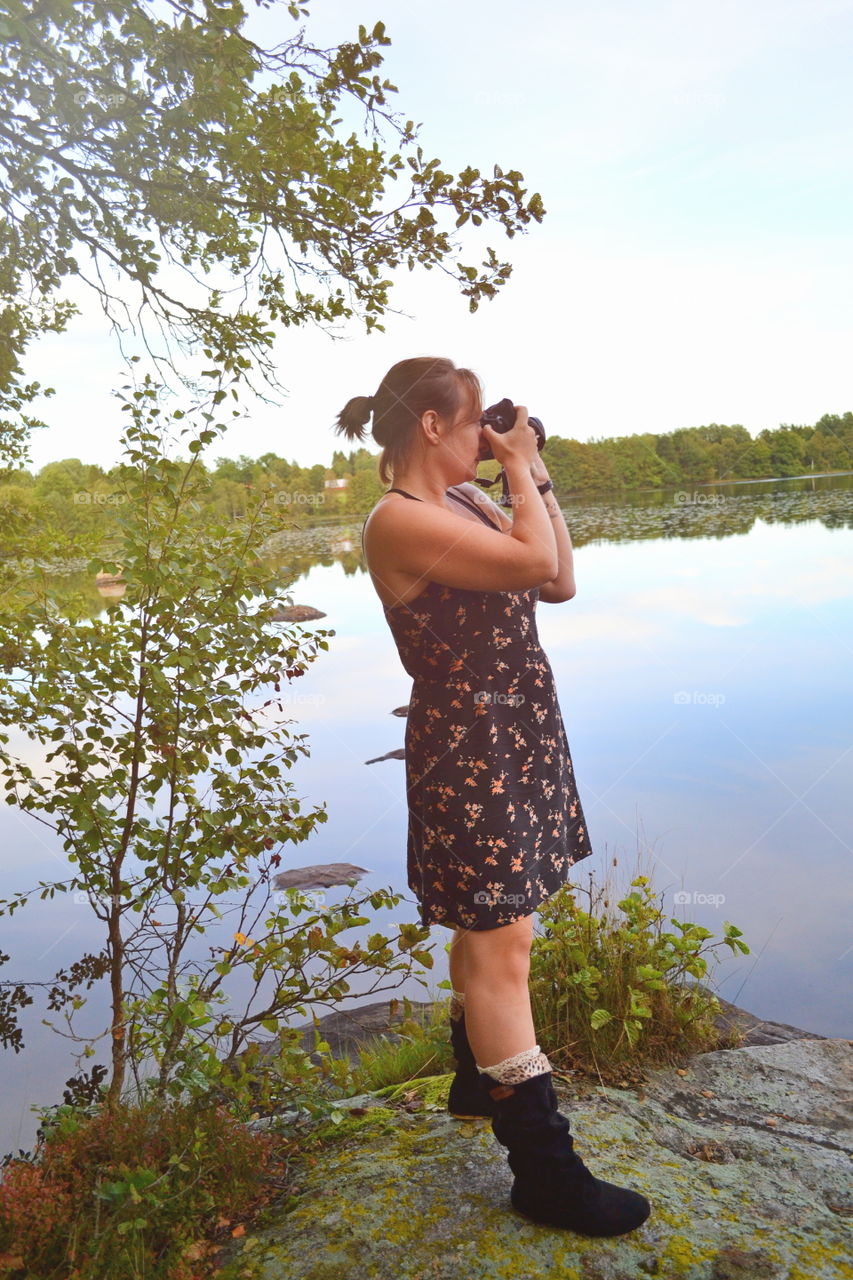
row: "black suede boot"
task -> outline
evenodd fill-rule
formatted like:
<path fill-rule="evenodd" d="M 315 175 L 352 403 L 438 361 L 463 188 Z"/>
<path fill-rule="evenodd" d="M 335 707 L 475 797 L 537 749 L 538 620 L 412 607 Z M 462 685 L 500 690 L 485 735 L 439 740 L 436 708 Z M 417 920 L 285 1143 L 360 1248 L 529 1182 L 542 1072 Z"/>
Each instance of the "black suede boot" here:
<path fill-rule="evenodd" d="M 477 1068 L 474 1056 L 468 1040 L 463 1013 L 458 1019 L 450 1018 L 450 1038 L 457 1064 L 457 1069 L 450 1087 L 448 1099 L 448 1112 L 456 1118 L 494 1117 L 496 1113 L 495 1103 L 481 1082 L 483 1078 Z"/>
<path fill-rule="evenodd" d="M 612 1236 L 629 1232 L 643 1223 L 652 1209 L 648 1200 L 640 1194 L 594 1177 L 574 1150 L 568 1119 L 560 1113 L 550 1070 L 515 1084 L 504 1084 L 483 1072 L 482 1083 L 497 1108 L 491 1126 L 497 1140 L 508 1149 L 508 1163 L 514 1175 L 510 1198 L 514 1209 L 536 1222 L 592 1236 Z"/>

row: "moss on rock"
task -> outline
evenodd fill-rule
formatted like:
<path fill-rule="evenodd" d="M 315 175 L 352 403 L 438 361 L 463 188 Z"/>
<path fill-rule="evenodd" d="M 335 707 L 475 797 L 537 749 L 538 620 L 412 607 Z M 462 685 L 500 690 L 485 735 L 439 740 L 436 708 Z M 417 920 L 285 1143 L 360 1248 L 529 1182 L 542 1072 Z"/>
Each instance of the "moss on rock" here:
<path fill-rule="evenodd" d="M 602 1240 L 536 1225 L 513 1211 L 508 1200 L 512 1176 L 487 1120 L 460 1123 L 445 1110 L 449 1075 L 416 1080 L 382 1098 L 353 1098 L 355 1113 L 321 1129 L 299 1181 L 303 1192 L 279 1221 L 247 1240 L 221 1280 L 241 1280 L 240 1262 L 254 1269 L 251 1280 L 350 1280 L 354 1276 L 401 1280 L 553 1280 L 634 1280 L 643 1275 L 679 1280 L 853 1280 L 853 1240 L 843 1187 L 849 1187 L 851 1140 L 846 1080 L 853 1055 L 848 1041 L 814 1040 L 696 1055 L 687 1074 L 664 1068 L 639 1089 L 604 1088 L 578 1101 L 562 1100 L 579 1153 L 596 1176 L 640 1190 L 652 1203 L 652 1214 L 640 1228 L 625 1236 Z"/>

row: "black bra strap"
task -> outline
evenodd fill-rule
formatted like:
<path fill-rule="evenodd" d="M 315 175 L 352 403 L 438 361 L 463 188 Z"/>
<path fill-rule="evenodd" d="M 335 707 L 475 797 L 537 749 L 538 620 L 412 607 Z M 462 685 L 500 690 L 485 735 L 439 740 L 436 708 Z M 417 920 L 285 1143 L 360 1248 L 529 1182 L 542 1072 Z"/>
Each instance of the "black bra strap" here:
<path fill-rule="evenodd" d="M 491 528 L 496 528 L 494 522 L 470 499 L 466 498 L 448 489 L 447 495 L 461 505 L 472 511 L 486 524 Z M 397 492 L 404 496 L 417 500 L 421 500 L 410 494 L 406 491 L 399 488 L 391 488 L 385 492 Z"/>
<path fill-rule="evenodd" d="M 447 492 L 448 496 L 467 508 L 471 510 L 486 524 L 493 529 L 497 528 L 493 520 L 480 509 L 478 504 L 460 495 L 448 490 Z M 395 492 L 410 499 L 415 500 L 424 501 L 400 488 L 392 487 L 385 492 Z M 362 527 L 362 548 L 363 546 L 363 534 L 364 524 Z"/>
<path fill-rule="evenodd" d="M 390 488 L 385 492 L 396 492 L 413 500 L 422 500 L 399 488 Z M 364 526 L 366 523 L 366 518 L 362 525 L 361 535 L 362 549 L 362 554 L 364 550 L 363 534 L 364 532 Z"/>

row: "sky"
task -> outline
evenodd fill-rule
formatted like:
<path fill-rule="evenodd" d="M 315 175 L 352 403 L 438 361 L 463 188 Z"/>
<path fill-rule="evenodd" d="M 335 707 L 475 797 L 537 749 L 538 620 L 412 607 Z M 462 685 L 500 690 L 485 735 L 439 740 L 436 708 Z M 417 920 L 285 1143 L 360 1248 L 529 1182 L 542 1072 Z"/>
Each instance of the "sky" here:
<path fill-rule="evenodd" d="M 488 403 L 507 396 L 541 418 L 547 433 L 585 440 L 717 423 L 740 424 L 752 432 L 853 410 L 850 370 L 853 347 L 853 78 L 853 0 L 697 0 L 693 3 L 529 0 L 526 4 L 405 0 L 313 0 L 303 24 L 312 43 L 330 47 L 383 20 L 390 39 L 382 72 L 398 87 L 394 107 L 420 124 L 419 143 L 447 169 L 521 169 L 529 193 L 540 192 L 547 212 L 542 223 L 509 241 L 497 227 L 463 241 L 463 261 L 477 261 L 486 242 L 515 269 L 500 297 L 472 314 L 448 275 L 420 270 L 398 275 L 385 334 L 368 334 L 356 320 L 331 333 L 282 330 L 272 356 L 285 391 L 273 405 L 248 395 L 238 419 L 205 456 L 258 456 L 269 451 L 306 466 L 328 461 L 342 442 L 330 425 L 349 397 L 372 394 L 393 362 L 413 355 L 443 355 L 480 373 Z M 113 389 L 127 382 L 126 365 L 97 300 L 73 280 L 65 291 L 83 310 L 63 335 L 48 335 L 29 349 L 25 375 L 57 390 L 31 410 L 51 424 L 32 436 L 31 466 L 70 456 L 109 467 L 120 459 L 124 418 Z M 247 32 L 270 48 L 297 27 L 280 0 L 269 9 L 253 10 Z M 143 350 L 129 335 L 126 350 Z"/>

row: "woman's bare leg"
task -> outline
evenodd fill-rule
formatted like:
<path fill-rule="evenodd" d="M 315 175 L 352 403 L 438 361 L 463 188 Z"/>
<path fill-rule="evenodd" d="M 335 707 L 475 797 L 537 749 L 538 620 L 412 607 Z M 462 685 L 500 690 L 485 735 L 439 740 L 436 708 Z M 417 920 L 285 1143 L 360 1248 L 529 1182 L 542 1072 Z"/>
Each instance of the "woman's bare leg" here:
<path fill-rule="evenodd" d="M 529 997 L 528 981 L 534 916 L 532 914 L 519 921 L 490 930 L 467 931 L 464 944 L 465 1017 L 468 1038 L 478 1066 L 484 1068 L 532 1048 L 536 1042 Z"/>
<path fill-rule="evenodd" d="M 451 938 L 449 956 L 449 977 L 453 991 L 464 995 L 466 989 L 465 960 L 465 941 L 468 931 L 462 928 L 456 927 Z"/>

